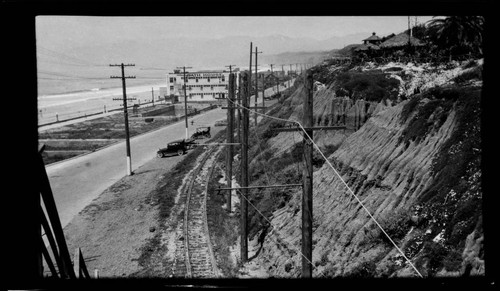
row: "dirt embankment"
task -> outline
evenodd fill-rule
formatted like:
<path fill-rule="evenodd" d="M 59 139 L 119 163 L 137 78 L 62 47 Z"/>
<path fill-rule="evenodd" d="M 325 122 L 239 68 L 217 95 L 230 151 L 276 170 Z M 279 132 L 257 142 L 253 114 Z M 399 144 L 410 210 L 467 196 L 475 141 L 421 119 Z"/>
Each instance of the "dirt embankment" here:
<path fill-rule="evenodd" d="M 464 274 L 484 274 L 484 261 L 482 255 L 482 241 L 480 173 L 478 162 L 480 158 L 479 111 L 480 74 L 474 74 L 463 78 L 465 82 L 456 78 L 475 69 L 473 64 L 472 68 L 454 67 L 447 71 L 442 68 L 409 69 L 419 72 L 407 77 L 401 85 L 408 92 L 421 82 L 434 76 L 434 85 L 452 87 L 433 89 L 430 83 L 418 87 L 425 93 L 410 96 L 403 102 L 371 104 L 365 101 L 342 101 L 327 89 L 315 93 L 315 119 L 318 126 L 328 117 L 329 122 L 339 118 L 338 112 L 350 112 L 343 106 L 363 102 L 362 110 L 352 109 L 353 115 L 345 114 L 345 120 L 355 125 L 362 119 L 362 125 L 356 132 L 318 135 L 314 139 L 321 147 L 334 143 L 340 146 L 329 158 L 343 179 L 404 253 L 424 276 L 458 276 Z M 357 277 L 418 276 L 414 270 L 370 218 L 335 172 L 326 163 L 314 173 L 313 276 L 318 277 Z M 274 227 L 266 236 L 262 251 L 257 259 L 275 277 L 299 277 L 301 268 L 300 244 L 301 232 L 301 191 L 297 190 L 290 195 L 291 199 L 273 212 L 271 223 Z M 283 154 L 302 138 L 299 134 L 281 133 L 267 141 L 277 154 Z M 287 102 L 295 107 L 290 119 L 300 120 L 300 99 L 303 94 L 297 90 Z"/>
<path fill-rule="evenodd" d="M 159 228 L 157 220 L 158 210 L 158 201 L 151 196 L 158 182 L 170 167 L 165 167 L 168 159 L 155 159 L 135 171 L 134 175 L 125 177 L 104 192 L 82 211 L 66 226 L 64 230 L 69 249 L 81 248 L 90 273 L 95 269 L 99 270 L 100 277 L 107 278 L 125 277 L 139 270 L 138 260 L 141 254 L 141 249 L 147 240 L 153 237 Z"/>

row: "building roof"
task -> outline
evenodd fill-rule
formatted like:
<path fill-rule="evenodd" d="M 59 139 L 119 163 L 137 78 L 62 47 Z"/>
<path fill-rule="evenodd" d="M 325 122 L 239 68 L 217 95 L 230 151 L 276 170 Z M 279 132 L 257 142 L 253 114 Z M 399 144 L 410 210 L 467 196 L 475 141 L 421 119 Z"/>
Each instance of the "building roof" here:
<path fill-rule="evenodd" d="M 379 45 L 382 48 L 400 47 L 403 46 L 408 45 L 408 42 L 409 36 L 407 33 L 403 32 L 383 42 Z M 411 45 L 416 46 L 423 46 L 424 44 L 423 42 L 416 38 L 412 36 L 410 40 Z"/>
<path fill-rule="evenodd" d="M 368 41 L 377 40 L 381 40 L 381 38 L 374 33 L 376 32 L 373 32 L 371 36 L 361 41 Z"/>
<path fill-rule="evenodd" d="M 353 50 L 356 52 L 359 51 L 376 50 L 379 50 L 380 48 L 379 46 L 369 43 L 367 44 L 363 44 Z"/>

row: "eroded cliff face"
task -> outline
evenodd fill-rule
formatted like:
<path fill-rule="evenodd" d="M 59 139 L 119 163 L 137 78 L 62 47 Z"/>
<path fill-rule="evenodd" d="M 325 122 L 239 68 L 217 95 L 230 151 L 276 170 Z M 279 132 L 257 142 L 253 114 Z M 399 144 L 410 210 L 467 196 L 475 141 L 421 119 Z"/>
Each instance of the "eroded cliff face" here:
<path fill-rule="evenodd" d="M 467 218 L 437 222 L 439 214 L 432 214 L 433 204 L 422 204 L 422 195 L 438 182 L 434 163 L 441 150 L 464 126 L 462 110 L 457 102 L 448 102 L 446 106 L 432 107 L 432 114 L 424 112 L 429 99 L 423 98 L 408 112 L 409 99 L 395 105 L 384 102 L 377 103 L 336 97 L 332 87 L 315 92 L 314 99 L 314 115 L 315 125 L 331 125 L 346 124 L 350 128 L 348 132 L 315 132 L 314 138 L 320 147 L 333 144 L 341 146 L 328 157 L 336 171 L 326 163 L 313 174 L 313 277 L 353 276 L 358 277 L 417 276 L 417 274 L 369 216 L 368 211 L 397 245 L 413 263 L 423 276 L 451 276 L 484 274 L 481 218 L 473 220 L 474 225 L 462 229 L 466 232 L 466 239 L 458 240 L 453 248 L 443 243 L 446 223 L 464 223 Z M 301 190 L 294 190 L 288 203 L 273 213 L 271 223 L 275 227 L 265 230 L 264 242 L 257 260 L 272 275 L 278 277 L 299 277 L 301 272 Z M 276 153 L 286 152 L 294 143 L 303 140 L 299 133 L 282 132 L 268 141 Z M 289 99 L 290 106 L 296 106 L 290 120 L 301 120 L 303 91 L 300 87 Z M 428 129 L 417 138 L 407 138 L 409 129 L 419 120 L 411 117 L 425 115 L 423 123 Z M 476 188 L 480 174 L 475 167 L 475 173 L 462 177 Z M 443 205 L 455 196 L 453 189 L 449 191 Z M 454 204 L 444 216 L 452 215 L 458 204 Z M 478 199 L 476 190 L 475 194 L 462 199 Z M 363 203 L 362 207 L 354 195 Z M 449 152 L 457 147 L 451 146 Z M 455 146 L 460 147 L 461 140 Z M 460 231 L 453 228 L 453 233 Z"/>
<path fill-rule="evenodd" d="M 339 146 L 345 139 L 349 135 L 360 128 L 373 113 L 381 110 L 387 106 L 385 101 L 380 103 L 361 100 L 354 101 L 347 97 L 337 97 L 334 91 L 334 87 L 330 86 L 319 90 L 314 93 L 313 106 L 313 114 L 314 126 L 346 126 L 346 130 L 338 130 L 334 131 L 328 130 L 314 132 L 314 139 L 321 148 L 326 145 Z M 298 133 L 282 132 L 269 141 L 277 155 L 287 151 L 289 148 L 302 139 L 302 135 Z M 302 105 L 305 92 L 303 85 L 298 85 L 296 90 L 285 103 L 283 107 L 290 107 L 294 109 L 288 120 L 302 122 L 302 115 L 303 109 Z"/>

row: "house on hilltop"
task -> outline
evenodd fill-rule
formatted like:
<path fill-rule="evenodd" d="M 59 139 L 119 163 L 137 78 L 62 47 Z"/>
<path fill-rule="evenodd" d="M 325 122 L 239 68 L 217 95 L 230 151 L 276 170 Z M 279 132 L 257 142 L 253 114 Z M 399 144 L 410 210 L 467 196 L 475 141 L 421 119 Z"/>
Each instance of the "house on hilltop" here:
<path fill-rule="evenodd" d="M 373 45 L 379 45 L 382 41 L 382 40 L 379 36 L 378 37 L 374 31 L 371 36 L 363 40 L 363 44 L 366 45 L 372 44 Z"/>
<path fill-rule="evenodd" d="M 402 32 L 402 33 L 392 36 L 394 37 L 389 38 L 380 44 L 379 46 L 384 49 L 391 48 L 401 48 L 407 46 L 408 46 L 409 41 L 411 46 L 418 47 L 424 46 L 424 43 L 420 40 L 412 36 L 410 37 L 406 32 Z"/>

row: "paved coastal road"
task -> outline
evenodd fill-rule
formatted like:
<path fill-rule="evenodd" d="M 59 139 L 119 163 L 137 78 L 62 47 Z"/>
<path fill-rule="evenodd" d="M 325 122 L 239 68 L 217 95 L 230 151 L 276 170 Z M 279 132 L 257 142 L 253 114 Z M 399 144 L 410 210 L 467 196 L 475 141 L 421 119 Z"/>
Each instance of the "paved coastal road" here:
<path fill-rule="evenodd" d="M 125 142 L 121 142 L 95 152 L 62 162 L 47 166 L 46 168 L 61 222 L 64 228 L 75 215 L 106 189 L 126 175 L 126 153 Z M 165 127 L 155 131 L 131 138 L 132 171 L 135 170 L 155 157 L 157 149 L 165 146 L 168 142 L 185 137 L 185 123 L 183 121 Z M 196 126 L 214 126 L 215 121 L 226 117 L 226 110 L 218 108 L 189 119 L 189 133 L 192 134 Z M 271 105 L 277 101 L 266 101 L 266 105 Z M 265 95 L 269 96 L 273 90 L 266 90 Z M 195 121 L 191 127 L 191 120 Z M 260 104 L 262 98 L 258 98 Z M 252 103 L 255 101 L 252 96 Z"/>
<path fill-rule="evenodd" d="M 46 167 L 59 214 L 62 226 L 66 226 L 72 218 L 95 198 L 107 188 L 126 175 L 126 151 L 125 142 L 121 142 L 92 153 Z M 178 122 L 155 131 L 131 138 L 130 143 L 131 147 L 132 167 L 133 171 L 155 157 L 158 148 L 165 147 L 168 142 L 185 137 L 185 122 Z M 225 117 L 226 111 L 218 108 L 197 116 L 193 119 L 195 122 L 194 126 L 213 126 L 215 121 Z M 195 130 L 190 127 L 190 134 Z"/>

